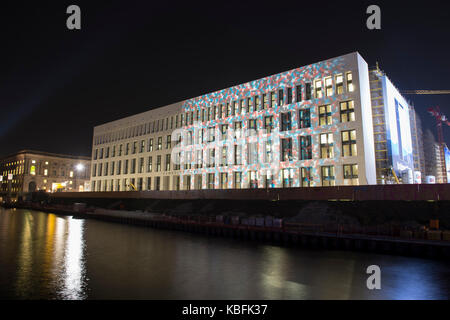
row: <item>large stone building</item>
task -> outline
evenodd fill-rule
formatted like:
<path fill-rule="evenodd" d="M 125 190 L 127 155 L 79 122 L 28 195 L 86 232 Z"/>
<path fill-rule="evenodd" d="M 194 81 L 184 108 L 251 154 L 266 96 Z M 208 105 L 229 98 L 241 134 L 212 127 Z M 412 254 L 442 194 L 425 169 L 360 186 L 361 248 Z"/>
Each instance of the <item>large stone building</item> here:
<path fill-rule="evenodd" d="M 14 199 L 25 193 L 41 190 L 52 192 L 61 191 L 89 191 L 90 187 L 90 158 L 86 157 L 79 157 L 29 150 L 23 150 L 0 159 L 0 196 L 5 197 L 9 195 Z"/>
<path fill-rule="evenodd" d="M 411 108 L 383 73 L 369 72 L 368 65 L 357 52 L 330 59 L 214 92 L 94 127 L 93 139 L 91 186 L 94 191 L 219 189 L 351 185 L 384 183 L 382 177 L 391 166 L 405 183 L 411 181 L 414 165 L 409 114 Z"/>

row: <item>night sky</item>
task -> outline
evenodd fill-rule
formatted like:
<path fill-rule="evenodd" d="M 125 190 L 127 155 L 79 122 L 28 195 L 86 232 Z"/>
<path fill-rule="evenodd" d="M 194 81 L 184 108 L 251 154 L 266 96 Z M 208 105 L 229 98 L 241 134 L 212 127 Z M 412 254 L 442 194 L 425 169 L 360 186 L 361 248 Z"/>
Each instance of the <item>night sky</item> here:
<path fill-rule="evenodd" d="M 371 67 L 377 62 L 400 90 L 413 89 L 450 89 L 450 5 L 448 1 L 429 1 L 423 2 L 401 1 L 380 2 L 364 1 L 318 1 L 272 2 L 222 1 L 197 2 L 187 1 L 90 1 L 13 1 L 0 3 L 1 66 L 0 71 L 0 156 L 24 149 L 31 149 L 77 155 L 90 155 L 93 126 L 154 108 L 284 71 L 358 50 Z M 430 106 L 438 105 L 450 117 L 450 95 L 408 95 L 422 118 L 424 129 L 429 128 L 436 135 L 434 120 L 425 110 Z M 66 29 L 66 8 L 72 4 L 80 5 L 82 13 L 82 28 L 79 32 Z M 366 25 L 366 7 L 372 3 L 381 6 L 381 30 L 367 30 Z M 448 145 L 450 141 L 450 127 L 445 127 L 444 133 Z"/>

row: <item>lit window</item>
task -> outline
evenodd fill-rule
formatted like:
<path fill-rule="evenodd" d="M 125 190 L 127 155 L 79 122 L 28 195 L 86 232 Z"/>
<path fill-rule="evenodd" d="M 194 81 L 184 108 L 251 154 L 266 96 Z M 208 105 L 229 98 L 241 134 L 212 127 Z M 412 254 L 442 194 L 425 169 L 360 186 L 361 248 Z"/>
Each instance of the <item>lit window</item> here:
<path fill-rule="evenodd" d="M 316 80 L 315 83 L 315 97 L 318 98 L 322 98 L 322 85 L 321 80 Z"/>
<path fill-rule="evenodd" d="M 32 175 L 36 175 L 36 168 L 33 164 L 30 168 L 30 174 Z"/>
<path fill-rule="evenodd" d="M 334 147 L 333 138 L 333 134 L 331 133 L 325 133 L 320 135 L 320 148 L 321 158 L 333 158 L 334 156 L 333 145 Z"/>
<path fill-rule="evenodd" d="M 226 125 L 222 125 L 220 126 L 221 136 L 221 140 L 226 140 L 226 137 L 228 129 L 228 125 L 224 124 Z"/>
<path fill-rule="evenodd" d="M 340 112 L 341 122 L 344 122 L 355 121 L 354 106 L 354 104 L 352 100 L 348 101 L 342 102 L 340 104 Z"/>
<path fill-rule="evenodd" d="M 70 171 L 69 176 L 69 177 L 73 177 L 73 171 Z"/>
<path fill-rule="evenodd" d="M 221 189 L 227 189 L 228 181 L 228 174 L 226 173 L 221 173 L 220 177 L 220 181 Z"/>
<path fill-rule="evenodd" d="M 261 99 L 259 95 L 255 96 L 255 107 L 254 111 L 260 110 L 261 108 Z"/>
<path fill-rule="evenodd" d="M 320 106 L 319 109 L 319 126 L 326 125 L 331 125 L 332 123 L 331 109 L 331 105 L 326 105 L 324 106 Z"/>
<path fill-rule="evenodd" d="M 273 128 L 273 116 L 269 116 L 265 117 L 265 128 L 267 133 L 270 134 L 272 132 Z"/>
<path fill-rule="evenodd" d="M 354 90 L 354 88 L 352 80 L 352 74 L 351 72 L 347 72 L 346 75 L 347 87 L 347 91 L 349 92 L 353 92 Z"/>
<path fill-rule="evenodd" d="M 240 189 L 241 188 L 242 178 L 242 172 L 234 172 L 234 186 L 236 189 Z"/>
<path fill-rule="evenodd" d="M 254 135 L 256 135 L 256 131 L 257 127 L 256 123 L 256 119 L 249 119 L 248 122 L 248 134 L 249 136 Z"/>
<path fill-rule="evenodd" d="M 294 176 L 294 169 L 290 168 L 284 168 L 286 169 L 282 169 L 282 179 L 283 187 L 291 187 L 293 186 Z"/>
<path fill-rule="evenodd" d="M 207 150 L 207 167 L 214 167 L 215 165 L 215 150 L 214 148 L 210 148 L 208 149 Z"/>
<path fill-rule="evenodd" d="M 162 150 L 162 137 L 158 137 L 158 141 L 157 150 Z"/>
<path fill-rule="evenodd" d="M 147 170 L 148 174 L 150 172 L 152 172 L 152 158 L 150 155 L 147 160 Z"/>
<path fill-rule="evenodd" d="M 214 142 L 215 140 L 215 128 L 213 127 L 209 127 L 208 130 L 207 135 L 208 133 L 208 142 Z"/>
<path fill-rule="evenodd" d="M 270 95 L 271 99 L 270 97 L 271 102 L 270 107 L 272 107 L 272 108 L 276 106 L 276 96 L 275 92 L 271 92 Z"/>
<path fill-rule="evenodd" d="M 161 170 L 161 155 L 158 155 L 157 158 L 156 168 L 156 172 L 160 172 Z"/>
<path fill-rule="evenodd" d="M 327 97 L 332 96 L 333 94 L 332 82 L 332 78 L 330 77 L 326 78 L 325 79 L 325 93 Z"/>
<path fill-rule="evenodd" d="M 312 179 L 311 174 L 311 167 L 302 167 L 301 170 L 301 186 L 304 187 L 309 187 L 311 184 Z"/>
<path fill-rule="evenodd" d="M 44 169 L 44 175 L 47 176 L 48 174 L 48 169 Z"/>
<path fill-rule="evenodd" d="M 322 181 L 322 186 L 333 186 L 335 185 L 335 181 L 334 166 L 323 166 L 321 167 Z"/>
<path fill-rule="evenodd" d="M 153 140 L 151 137 L 148 142 L 148 144 L 147 151 L 149 152 L 153 151 Z M 122 145 L 120 145 L 119 157 L 121 154 L 121 149 Z"/>
<path fill-rule="evenodd" d="M 170 171 L 171 158 L 171 154 L 167 154 L 166 157 L 165 167 L 165 171 Z"/>
<path fill-rule="evenodd" d="M 342 152 L 344 157 L 347 156 L 355 156 L 357 155 L 356 134 L 356 130 L 350 130 L 348 131 L 342 131 L 341 135 L 342 137 Z"/>
<path fill-rule="evenodd" d="M 343 87 L 343 76 L 344 75 L 340 74 L 336 76 L 336 93 L 338 94 L 342 94 L 344 92 Z"/>
<path fill-rule="evenodd" d="M 267 109 L 268 105 L 268 96 L 267 94 L 263 94 L 263 107 L 261 108 L 266 109 Z"/>
<path fill-rule="evenodd" d="M 256 171 L 250 171 L 248 172 L 249 182 L 249 188 L 253 188 L 254 189 L 258 188 L 258 172 Z"/>
<path fill-rule="evenodd" d="M 215 174 L 213 173 L 208 173 L 207 178 L 207 188 L 210 189 L 214 189 L 215 178 Z"/>
<path fill-rule="evenodd" d="M 344 172 L 344 185 L 359 185 L 358 174 L 358 165 L 356 164 L 349 164 L 343 166 Z"/>

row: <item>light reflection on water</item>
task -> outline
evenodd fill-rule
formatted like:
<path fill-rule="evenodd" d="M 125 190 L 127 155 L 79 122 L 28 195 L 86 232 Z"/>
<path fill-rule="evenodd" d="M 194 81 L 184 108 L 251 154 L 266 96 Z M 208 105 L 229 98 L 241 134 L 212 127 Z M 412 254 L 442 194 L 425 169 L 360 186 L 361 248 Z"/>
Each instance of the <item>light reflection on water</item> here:
<path fill-rule="evenodd" d="M 244 242 L 220 238 L 211 238 L 201 235 L 150 229 L 91 220 L 80 220 L 27 210 L 0 210 L 0 298 L 13 299 L 450 299 L 450 268 L 446 262 L 394 256 L 334 251 L 310 251 Z M 366 288 L 366 266 L 377 263 L 382 269 L 382 290 L 371 291 Z"/>

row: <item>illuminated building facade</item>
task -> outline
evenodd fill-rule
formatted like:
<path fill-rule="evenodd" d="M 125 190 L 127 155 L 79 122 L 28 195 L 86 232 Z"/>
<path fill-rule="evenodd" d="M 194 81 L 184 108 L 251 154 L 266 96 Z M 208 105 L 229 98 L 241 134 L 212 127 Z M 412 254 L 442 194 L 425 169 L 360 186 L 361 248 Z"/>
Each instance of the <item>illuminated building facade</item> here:
<path fill-rule="evenodd" d="M 13 199 L 24 193 L 41 190 L 54 192 L 59 191 L 89 191 L 90 187 L 90 158 L 86 157 L 80 157 L 28 150 L 24 150 L 0 159 L 0 187 L 1 196 L 6 197 L 9 193 Z"/>
<path fill-rule="evenodd" d="M 420 172 L 422 162 L 420 148 L 421 143 L 417 134 L 419 123 L 416 119 L 417 115 L 411 116 L 413 109 L 386 75 L 378 68 L 370 71 L 370 79 L 373 122 L 375 145 L 375 153 L 377 173 L 377 183 L 394 183 L 393 180 L 392 168 L 402 183 L 414 183 L 414 170 Z M 416 148 L 413 148 L 413 143 Z"/>
<path fill-rule="evenodd" d="M 368 65 L 360 55 L 356 52 L 242 84 L 94 127 L 91 186 L 94 191 L 225 189 L 377 184 L 376 175 L 374 133 Z"/>
<path fill-rule="evenodd" d="M 420 183 L 424 180 L 426 175 L 425 172 L 425 159 L 423 139 L 423 131 L 421 122 L 420 118 L 414 108 L 411 106 L 410 116 L 411 122 L 411 130 L 412 140 L 413 156 L 415 175 L 415 181 L 419 174 L 421 178 L 416 180 L 415 183 Z"/>

